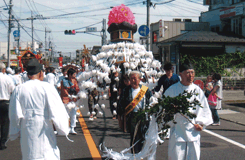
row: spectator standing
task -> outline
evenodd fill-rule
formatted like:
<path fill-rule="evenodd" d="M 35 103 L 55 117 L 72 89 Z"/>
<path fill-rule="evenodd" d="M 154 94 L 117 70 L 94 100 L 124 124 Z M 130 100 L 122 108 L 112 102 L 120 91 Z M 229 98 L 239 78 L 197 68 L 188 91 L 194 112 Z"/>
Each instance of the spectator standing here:
<path fill-rule="evenodd" d="M 207 76 L 205 87 L 205 95 L 208 99 L 208 97 L 212 90 L 213 89 L 212 76 Z"/>
<path fill-rule="evenodd" d="M 31 79 L 27 82 L 16 87 L 11 97 L 10 104 L 10 110 L 9 114 L 10 122 L 10 140 L 16 140 L 20 135 L 20 140 L 22 156 L 22 159 L 45 159 L 60 160 L 60 152 L 56 141 L 56 137 L 53 130 L 53 125 L 54 125 L 59 135 L 63 135 L 67 136 L 69 132 L 68 121 L 68 115 L 58 93 L 54 87 L 48 83 L 42 81 L 43 77 L 42 65 L 34 58 L 28 62 L 27 70 L 29 79 Z"/>
<path fill-rule="evenodd" d="M 214 75 L 212 77 L 214 81 L 214 84 L 213 89 L 210 94 L 215 94 L 217 97 L 217 104 L 214 108 L 214 106 L 210 106 L 211 112 L 212 112 L 213 122 L 215 122 L 211 125 L 215 125 L 219 126 L 220 124 L 220 120 L 217 110 L 223 109 L 222 108 L 222 103 L 221 103 L 223 95 L 222 91 L 222 87 L 221 76 L 219 73 L 214 73 Z"/>
<path fill-rule="evenodd" d="M 1 131 L 0 144 L 0 150 L 3 150 L 7 148 L 7 147 L 5 144 L 7 140 L 9 131 L 9 119 L 8 115 L 9 111 L 9 102 L 11 94 L 13 91 L 15 87 L 15 86 L 12 79 L 7 75 L 5 74 L 6 68 L 5 64 L 2 62 L 0 62 L 0 127 Z"/>
<path fill-rule="evenodd" d="M 205 97 L 204 93 L 201 88 L 193 83 L 195 75 L 195 71 L 193 67 L 190 63 L 180 64 L 180 71 L 181 81 L 173 85 L 168 88 L 164 95 L 166 96 L 175 97 L 184 92 L 185 91 L 189 92 L 193 91 L 199 95 L 193 95 L 189 100 L 191 101 L 195 99 L 199 100 L 202 107 L 196 105 L 196 110 L 192 109 L 189 109 L 190 112 L 196 114 L 196 118 L 193 118 L 188 120 L 183 116 L 178 113 L 174 115 L 176 123 L 170 122 L 171 130 L 168 148 L 168 159 L 175 160 L 200 160 L 200 136 L 201 138 L 200 132 L 207 126 L 213 123 L 211 116 L 211 112 L 206 98 Z"/>

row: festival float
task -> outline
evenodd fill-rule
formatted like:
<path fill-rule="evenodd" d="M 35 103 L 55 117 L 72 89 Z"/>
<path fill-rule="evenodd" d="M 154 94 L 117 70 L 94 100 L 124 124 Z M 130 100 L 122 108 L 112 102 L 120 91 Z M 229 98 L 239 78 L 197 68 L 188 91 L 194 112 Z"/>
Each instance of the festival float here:
<path fill-rule="evenodd" d="M 39 54 L 35 54 L 29 50 L 25 50 L 27 51 L 22 52 L 20 56 L 17 56 L 19 64 L 19 67 L 21 67 L 21 71 L 23 72 L 26 71 L 27 65 L 29 61 L 30 60 L 34 58 L 36 58 L 41 64 L 42 62 L 41 63 L 42 59 L 41 61 L 42 56 Z"/>

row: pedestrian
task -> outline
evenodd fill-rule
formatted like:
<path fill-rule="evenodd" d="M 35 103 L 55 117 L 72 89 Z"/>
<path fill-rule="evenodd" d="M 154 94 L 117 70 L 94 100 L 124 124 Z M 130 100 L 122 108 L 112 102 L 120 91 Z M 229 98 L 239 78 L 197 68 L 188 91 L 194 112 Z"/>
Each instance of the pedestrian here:
<path fill-rule="evenodd" d="M 0 130 L 1 128 L 0 137 L 0 150 L 3 150 L 7 148 L 7 147 L 5 144 L 7 140 L 9 131 L 9 120 L 8 116 L 9 110 L 9 102 L 11 94 L 13 91 L 15 87 L 13 80 L 6 74 L 5 75 L 6 69 L 6 67 L 4 63 L 2 62 L 0 62 Z"/>
<path fill-rule="evenodd" d="M 163 93 L 162 93 L 163 95 L 165 91 L 172 85 L 180 81 L 180 79 L 178 75 L 174 73 L 173 72 L 173 66 L 170 62 L 166 62 L 164 65 L 164 69 L 166 73 L 162 76 L 160 78 L 157 83 L 158 83 L 156 87 L 154 88 L 153 92 L 158 92 L 161 88 L 163 85 Z"/>
<path fill-rule="evenodd" d="M 154 88 L 153 93 L 156 92 L 160 92 L 158 91 L 162 88 L 160 87 L 163 86 L 163 93 L 161 94 L 164 94 L 167 89 L 172 85 L 180 81 L 179 76 L 177 74 L 173 73 L 173 66 L 170 62 L 166 62 L 164 65 L 164 69 L 166 74 L 162 75 L 158 81 L 158 83 L 156 87 Z M 168 139 L 169 139 L 170 135 L 170 131 L 168 128 L 168 131 L 165 137 L 163 138 Z"/>
<path fill-rule="evenodd" d="M 205 87 L 205 97 L 206 95 L 207 99 L 212 90 L 213 89 L 212 76 L 209 75 L 209 77 L 208 75 L 206 80 Z"/>
<path fill-rule="evenodd" d="M 111 80 L 109 92 L 110 109 L 110 110 L 113 117 L 112 118 L 112 119 L 116 119 L 117 112 L 116 111 L 117 103 L 118 99 L 117 99 L 119 87 L 119 73 L 117 72 L 115 72 L 111 74 Z"/>
<path fill-rule="evenodd" d="M 188 100 L 192 101 L 195 99 L 199 100 L 202 107 L 196 106 L 196 110 L 190 109 L 188 110 L 196 115 L 196 118 L 191 119 L 190 116 L 188 121 L 185 117 L 178 113 L 174 115 L 176 124 L 171 122 L 169 125 L 171 126 L 170 131 L 171 131 L 170 136 L 168 148 L 168 159 L 175 160 L 184 160 L 182 159 L 191 160 L 200 160 L 200 132 L 207 126 L 213 123 L 211 116 L 211 112 L 208 105 L 207 99 L 204 94 L 201 88 L 193 83 L 195 75 L 195 71 L 193 67 L 190 63 L 181 64 L 179 69 L 181 78 L 180 82 L 174 84 L 167 89 L 164 95 L 167 96 L 173 97 L 177 96 L 185 91 L 189 92 L 193 91 L 199 95 L 194 95 Z"/>
<path fill-rule="evenodd" d="M 65 78 L 67 77 L 67 69 L 66 68 L 62 68 L 62 74 L 58 79 L 57 84 L 56 82 L 56 86 L 59 92 L 60 92 L 61 88 L 61 81 Z"/>
<path fill-rule="evenodd" d="M 135 131 L 136 125 L 139 120 L 133 121 L 135 117 L 136 112 L 137 112 L 141 109 L 145 109 L 146 106 L 149 106 L 150 102 L 150 98 L 152 95 L 150 90 L 146 86 L 140 85 L 141 75 L 142 74 L 138 71 L 131 71 L 129 75 L 130 82 L 130 86 L 126 87 L 123 91 L 120 97 L 118 105 L 119 109 L 119 114 L 121 115 L 123 114 L 125 118 L 124 120 L 125 120 L 127 130 L 130 134 L 130 143 L 131 147 L 134 143 L 136 143 L 133 148 L 132 146 L 131 152 L 134 153 L 139 153 L 141 150 L 143 146 L 145 132 L 147 128 L 141 121 L 139 125 L 137 131 Z M 135 134 L 134 136 L 135 132 L 137 132 L 136 135 Z"/>
<path fill-rule="evenodd" d="M 89 89 L 88 91 L 88 103 L 89 113 L 90 115 L 89 120 L 94 120 L 93 111 L 93 102 L 94 102 L 92 94 Z"/>
<path fill-rule="evenodd" d="M 6 68 L 6 73 L 12 80 L 15 86 L 17 86 L 17 82 L 18 83 L 15 78 L 14 75 L 14 71 L 9 67 Z"/>
<path fill-rule="evenodd" d="M 125 88 L 129 86 L 130 86 L 130 80 L 128 75 L 126 74 L 124 74 L 121 79 L 121 81 L 119 85 L 119 89 L 118 94 L 120 96 Z M 123 120 L 124 122 L 123 118 L 124 118 L 122 114 L 123 113 L 119 111 L 117 106 L 117 112 L 118 116 L 117 116 L 119 124 L 119 128 L 120 128 L 125 132 L 127 131 L 124 131 Z"/>
<path fill-rule="evenodd" d="M 97 119 L 98 108 L 97 110 L 96 106 L 99 107 L 99 102 L 100 98 L 99 100 L 100 95 L 99 91 L 95 88 L 91 91 L 92 101 L 94 102 L 92 102 L 94 106 L 94 110 L 93 108 L 94 112 L 95 113 L 91 115 L 93 115 L 93 119 Z"/>
<path fill-rule="evenodd" d="M 57 82 L 55 74 L 55 69 L 52 67 L 49 68 L 49 73 L 47 73 L 45 80 L 47 82 L 53 85 L 54 86 L 55 86 Z"/>
<path fill-rule="evenodd" d="M 210 104 L 210 108 L 212 113 L 213 121 L 215 123 L 211 124 L 214 125 L 219 126 L 220 124 L 220 120 L 217 109 L 218 110 L 222 109 L 222 105 L 221 101 L 223 96 L 222 95 L 222 88 L 221 75 L 218 73 L 214 73 L 212 77 L 212 78 L 214 82 L 213 90 L 212 90 L 210 94 L 215 95 L 216 95 L 217 99 L 217 105 L 215 106 L 211 106 Z"/>
<path fill-rule="evenodd" d="M 76 124 L 76 113 L 77 109 L 76 104 L 77 98 L 76 96 L 79 91 L 79 87 L 76 78 L 76 70 L 72 69 L 74 68 L 69 68 L 67 72 L 68 77 L 63 79 L 61 83 L 61 98 L 63 102 L 66 106 L 68 114 L 69 114 L 70 120 L 70 133 L 74 135 L 78 134 L 77 133 L 75 130 Z"/>
<path fill-rule="evenodd" d="M 23 83 L 22 80 L 22 78 L 20 74 L 21 73 L 21 69 L 20 68 L 16 68 L 15 70 L 15 74 L 14 77 L 17 83 L 17 85 L 19 85 Z"/>
<path fill-rule="evenodd" d="M 56 137 L 54 133 L 53 126 L 54 125 L 59 135 L 63 135 L 67 136 L 69 133 L 68 119 L 68 115 L 57 91 L 51 84 L 42 81 L 43 77 L 42 65 L 34 58 L 29 61 L 27 66 L 27 70 L 28 76 L 30 80 L 22 84 L 17 86 L 11 96 L 10 103 L 10 109 L 9 113 L 10 123 L 10 132 L 9 136 L 10 140 L 14 140 L 20 137 L 21 151 L 23 160 L 45 159 L 60 160 L 60 152 L 56 141 Z"/>

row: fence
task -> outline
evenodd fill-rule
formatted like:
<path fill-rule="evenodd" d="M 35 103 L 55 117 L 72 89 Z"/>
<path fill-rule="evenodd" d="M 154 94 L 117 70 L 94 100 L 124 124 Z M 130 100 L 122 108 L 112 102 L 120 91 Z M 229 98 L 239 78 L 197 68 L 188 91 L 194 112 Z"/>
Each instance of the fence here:
<path fill-rule="evenodd" d="M 223 85 L 223 90 L 245 90 L 245 77 L 222 77 L 221 81 Z M 205 85 L 206 82 L 206 77 L 195 77 L 195 80 L 202 80 Z"/>

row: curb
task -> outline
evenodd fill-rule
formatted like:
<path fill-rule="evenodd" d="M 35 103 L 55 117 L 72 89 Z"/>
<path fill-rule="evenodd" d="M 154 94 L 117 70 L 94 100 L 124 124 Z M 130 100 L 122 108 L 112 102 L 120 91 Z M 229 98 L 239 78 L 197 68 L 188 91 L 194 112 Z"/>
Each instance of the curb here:
<path fill-rule="evenodd" d="M 220 119 L 231 122 L 244 126 L 245 126 L 245 124 L 237 121 L 229 120 L 231 119 L 221 118 L 220 116 Z"/>

